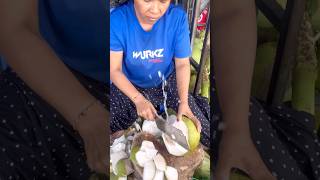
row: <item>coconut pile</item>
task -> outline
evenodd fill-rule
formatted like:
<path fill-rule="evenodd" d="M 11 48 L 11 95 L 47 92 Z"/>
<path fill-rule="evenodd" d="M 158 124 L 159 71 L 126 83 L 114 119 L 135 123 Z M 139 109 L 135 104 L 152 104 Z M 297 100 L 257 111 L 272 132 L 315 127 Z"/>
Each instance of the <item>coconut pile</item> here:
<path fill-rule="evenodd" d="M 123 180 L 127 179 L 148 180 L 183 180 L 192 178 L 195 171 L 203 161 L 205 153 L 201 144 L 199 143 L 200 139 L 200 134 L 191 120 L 184 116 L 182 121 L 177 121 L 176 115 L 170 115 L 167 119 L 168 123 L 180 130 L 186 138 L 190 149 L 186 149 L 174 141 L 174 137 L 172 138 L 158 129 L 155 121 L 151 121 L 145 120 L 142 122 L 138 120 L 132 127 L 111 140 L 112 144 L 110 150 L 110 172 L 111 174 L 110 179 L 116 179 Z"/>

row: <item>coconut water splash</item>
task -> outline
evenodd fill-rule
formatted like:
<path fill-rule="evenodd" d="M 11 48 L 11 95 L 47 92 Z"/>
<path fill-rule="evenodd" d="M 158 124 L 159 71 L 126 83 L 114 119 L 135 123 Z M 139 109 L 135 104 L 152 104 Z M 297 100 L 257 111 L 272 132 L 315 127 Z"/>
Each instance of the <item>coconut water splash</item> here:
<path fill-rule="evenodd" d="M 158 71 L 159 78 L 160 77 L 162 80 L 162 88 L 164 100 L 163 106 L 164 104 L 164 110 L 166 115 L 166 119 L 168 119 L 169 115 L 168 116 L 167 105 L 167 92 L 165 92 L 165 87 L 167 84 L 167 80 L 166 82 L 164 75 L 160 72 L 162 71 Z"/>

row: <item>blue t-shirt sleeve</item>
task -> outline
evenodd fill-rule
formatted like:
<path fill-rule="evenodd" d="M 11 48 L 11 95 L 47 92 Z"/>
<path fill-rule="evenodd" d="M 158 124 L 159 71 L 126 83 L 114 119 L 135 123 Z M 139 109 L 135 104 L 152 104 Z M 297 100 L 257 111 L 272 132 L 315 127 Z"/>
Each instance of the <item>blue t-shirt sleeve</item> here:
<path fill-rule="evenodd" d="M 124 44 L 123 29 L 122 29 L 123 27 L 121 22 L 125 22 L 122 19 L 123 17 L 121 13 L 121 12 L 115 10 L 115 11 L 111 13 L 110 18 L 110 51 L 123 51 L 124 49 Z"/>
<path fill-rule="evenodd" d="M 188 20 L 187 16 L 185 12 L 183 12 L 183 15 L 179 22 L 179 26 L 178 24 L 179 29 L 175 32 L 177 33 L 175 37 L 176 37 L 175 42 L 174 53 L 174 57 L 177 58 L 183 58 L 190 57 L 191 53 L 190 37 L 189 36 L 190 34 Z"/>

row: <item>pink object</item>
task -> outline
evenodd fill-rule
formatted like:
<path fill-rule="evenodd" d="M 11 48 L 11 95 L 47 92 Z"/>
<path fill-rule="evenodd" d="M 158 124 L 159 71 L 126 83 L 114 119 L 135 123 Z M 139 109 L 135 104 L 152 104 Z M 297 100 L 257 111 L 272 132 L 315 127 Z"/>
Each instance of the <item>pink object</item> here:
<path fill-rule="evenodd" d="M 203 10 L 200 15 L 197 22 L 197 30 L 201 31 L 205 29 L 206 25 L 207 18 L 208 14 L 208 12 L 207 8 Z"/>

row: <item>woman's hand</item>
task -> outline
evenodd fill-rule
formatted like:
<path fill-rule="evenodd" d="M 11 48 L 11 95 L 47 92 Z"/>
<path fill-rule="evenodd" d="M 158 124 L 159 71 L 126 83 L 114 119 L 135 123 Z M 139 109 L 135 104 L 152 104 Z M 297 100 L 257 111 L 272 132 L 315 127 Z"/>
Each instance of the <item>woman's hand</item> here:
<path fill-rule="evenodd" d="M 142 117 L 147 120 L 155 120 L 155 118 L 157 114 L 157 112 L 152 103 L 146 99 L 143 95 L 139 94 L 137 98 L 133 101 L 136 107 L 137 112 L 138 116 Z"/>
<path fill-rule="evenodd" d="M 179 104 L 179 105 L 178 111 L 177 118 L 179 121 L 182 120 L 182 116 L 185 115 L 192 120 L 195 125 L 196 125 L 198 132 L 201 132 L 201 124 L 200 122 L 192 112 L 187 102 L 183 102 Z"/>
<path fill-rule="evenodd" d="M 269 171 L 260 157 L 259 153 L 256 149 L 248 132 L 230 128 L 225 130 L 222 135 L 222 138 L 219 147 L 219 155 L 218 164 L 214 174 L 214 179 L 225 180 L 229 180 L 230 174 L 232 168 L 236 168 L 241 170 L 248 174 L 253 180 L 276 180 Z"/>
<path fill-rule="evenodd" d="M 107 143 L 109 136 L 107 131 L 108 127 L 108 123 L 109 113 L 101 104 L 97 103 L 90 107 L 84 116 L 81 116 L 76 125 L 76 130 L 78 131 L 84 142 L 85 147 L 85 151 L 88 165 L 90 169 L 96 172 L 106 174 L 107 176 L 108 160 L 107 156 L 108 152 Z"/>

